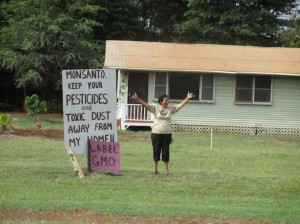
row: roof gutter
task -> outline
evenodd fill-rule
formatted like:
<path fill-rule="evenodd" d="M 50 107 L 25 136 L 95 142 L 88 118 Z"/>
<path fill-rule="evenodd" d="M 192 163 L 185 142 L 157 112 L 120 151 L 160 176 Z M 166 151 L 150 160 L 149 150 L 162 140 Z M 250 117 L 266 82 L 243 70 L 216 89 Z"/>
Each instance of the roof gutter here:
<path fill-rule="evenodd" d="M 155 72 L 156 71 L 175 72 L 192 72 L 197 73 L 195 72 L 208 73 L 229 74 L 238 75 L 258 75 L 256 74 L 262 75 L 266 75 L 285 76 L 291 76 L 300 77 L 300 74 L 291 73 L 278 73 L 260 72 L 243 72 L 227 71 L 223 71 L 205 70 L 179 70 L 161 69 L 156 69 L 150 68 L 152 69 L 146 68 L 133 68 L 115 67 L 107 67 L 106 65 L 105 69 L 106 68 L 131 71 L 151 71 Z"/>

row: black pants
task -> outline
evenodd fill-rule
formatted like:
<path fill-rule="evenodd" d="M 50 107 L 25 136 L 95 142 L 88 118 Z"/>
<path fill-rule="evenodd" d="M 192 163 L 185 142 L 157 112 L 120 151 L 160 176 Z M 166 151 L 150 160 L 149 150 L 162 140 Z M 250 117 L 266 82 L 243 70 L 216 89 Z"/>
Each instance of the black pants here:
<path fill-rule="evenodd" d="M 172 138 L 172 134 L 156 134 L 152 133 L 151 135 L 151 139 L 153 148 L 153 160 L 157 162 L 158 161 L 160 160 L 160 155 L 162 155 L 162 161 L 167 162 L 169 162 L 169 148 Z"/>

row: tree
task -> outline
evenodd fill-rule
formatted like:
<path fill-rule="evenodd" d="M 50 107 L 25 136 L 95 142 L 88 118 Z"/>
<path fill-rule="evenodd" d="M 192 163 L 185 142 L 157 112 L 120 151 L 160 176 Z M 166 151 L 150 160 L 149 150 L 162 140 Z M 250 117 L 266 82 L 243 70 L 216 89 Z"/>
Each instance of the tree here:
<path fill-rule="evenodd" d="M 249 45 L 268 46 L 273 46 L 280 45 L 278 34 L 279 29 L 286 22 L 278 17 L 280 14 L 288 11 L 293 6 L 294 0 L 283 0 L 279 1 L 269 0 L 264 1 L 258 0 L 254 0 L 250 1 L 246 0 L 237 0 L 233 1 L 221 0 L 188 0 L 188 9 L 185 15 L 186 19 L 183 23 L 178 26 L 177 30 L 180 35 L 182 40 L 190 42 L 212 43 L 227 44 Z"/>
<path fill-rule="evenodd" d="M 155 41 L 176 42 L 178 34 L 177 34 L 175 29 L 177 25 L 183 22 L 184 18 L 184 14 L 187 8 L 187 4 L 186 1 L 180 0 L 159 0 L 155 1 L 151 0 L 141 0 L 137 2 L 139 2 L 141 10 L 140 19 L 144 21 L 145 25 L 144 30 L 145 28 L 146 35 L 141 39 L 149 41 Z"/>
<path fill-rule="evenodd" d="M 93 38 L 93 27 L 101 25 L 92 18 L 100 10 L 99 6 L 89 4 L 90 0 L 75 0 L 71 1 L 53 0 L 11 0 L 1 4 L 1 13 L 5 19 L 6 23 L 1 29 L 1 37 L 0 62 L 3 67 L 14 72 L 16 84 L 17 88 L 42 88 L 44 93 L 51 93 L 56 86 L 61 83 L 61 69 L 94 68 L 101 66 L 100 47 Z"/>
<path fill-rule="evenodd" d="M 141 8 L 139 3 L 138 5 L 135 1 L 129 0 L 121 0 L 123 1 L 115 0 L 94 0 L 94 4 L 100 5 L 103 10 L 96 16 L 96 20 L 101 22 L 102 25 L 95 28 L 95 37 L 99 40 L 105 41 L 106 40 L 138 40 L 142 38 L 145 34 L 144 30 L 145 22 L 140 19 L 140 14 Z"/>
<path fill-rule="evenodd" d="M 126 40 L 149 41 L 176 41 L 177 34 L 175 31 L 175 25 L 182 22 L 184 17 L 184 11 L 185 13 L 187 3 L 182 0 L 160 0 L 156 1 L 150 0 L 125 0 L 121 1 L 117 0 L 94 0 L 94 4 L 102 5 L 103 11 L 96 17 L 97 21 L 101 21 L 102 26 L 96 28 L 95 32 L 97 39 L 104 40 Z"/>
<path fill-rule="evenodd" d="M 289 47 L 300 48 L 300 17 L 298 18 L 294 18 L 291 20 L 291 24 L 287 29 L 283 31 L 282 37 L 283 41 L 285 44 L 285 46 Z"/>

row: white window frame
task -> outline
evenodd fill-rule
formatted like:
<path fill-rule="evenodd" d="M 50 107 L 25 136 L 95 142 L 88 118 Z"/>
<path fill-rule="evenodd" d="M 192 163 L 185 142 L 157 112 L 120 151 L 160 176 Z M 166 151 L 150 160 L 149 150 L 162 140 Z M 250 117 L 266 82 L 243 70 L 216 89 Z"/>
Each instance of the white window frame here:
<path fill-rule="evenodd" d="M 210 103 L 214 103 L 215 101 L 215 74 L 212 74 L 213 78 L 213 87 L 212 85 L 213 91 L 213 99 L 211 100 L 202 100 L 202 83 L 203 75 L 207 75 L 204 73 L 198 73 L 196 74 L 200 76 L 199 83 L 199 101 L 198 99 L 196 100 L 191 99 L 192 102 L 197 102 Z M 166 74 L 166 95 L 169 95 L 169 74 L 170 76 L 169 72 L 160 72 Z M 156 71 L 154 74 L 154 84 L 153 99 L 157 100 L 157 98 L 155 96 L 155 92 L 156 86 L 163 86 L 161 85 L 156 85 Z M 180 99 L 168 99 L 171 101 L 180 101 Z"/>
<path fill-rule="evenodd" d="M 236 98 L 237 90 L 236 92 L 237 84 L 237 77 L 236 75 L 235 82 L 235 94 L 234 103 L 237 104 L 245 104 L 262 105 L 272 105 L 273 99 L 273 76 L 269 76 L 271 80 L 271 82 L 270 89 L 262 89 L 265 90 L 270 90 L 270 102 L 260 102 L 254 101 L 255 99 L 255 89 L 256 91 L 255 82 L 255 78 L 257 77 L 261 77 L 258 75 L 247 75 L 252 77 L 251 97 L 251 101 L 247 102 L 248 101 L 237 101 Z M 263 76 L 268 76 L 266 75 L 260 75 Z M 241 76 L 240 74 L 239 76 Z"/>
<path fill-rule="evenodd" d="M 213 87 L 212 85 L 213 91 L 213 99 L 211 100 L 203 100 L 202 97 L 203 83 L 202 85 L 203 81 L 202 83 L 203 77 L 203 75 L 206 75 L 202 73 L 200 75 L 199 93 L 199 101 L 202 102 L 214 102 L 215 100 L 215 76 L 213 73 L 212 77 L 213 75 Z"/>
<path fill-rule="evenodd" d="M 165 85 L 156 85 L 156 71 L 154 74 L 154 83 L 153 98 L 155 99 L 159 99 L 155 97 L 155 93 L 156 89 L 157 86 L 165 86 L 166 88 L 166 93 L 164 94 L 168 94 L 169 90 L 168 85 L 169 87 L 169 77 L 167 72 L 160 72 L 158 73 L 162 73 L 166 74 L 166 83 Z"/>

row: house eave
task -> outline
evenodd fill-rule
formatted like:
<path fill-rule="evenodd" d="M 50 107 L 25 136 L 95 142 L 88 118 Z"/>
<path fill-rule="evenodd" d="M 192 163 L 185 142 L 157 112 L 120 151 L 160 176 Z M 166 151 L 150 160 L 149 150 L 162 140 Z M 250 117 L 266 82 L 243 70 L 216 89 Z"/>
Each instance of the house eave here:
<path fill-rule="evenodd" d="M 110 66 L 105 66 L 105 68 L 111 69 L 131 71 L 140 71 L 159 72 L 182 72 L 201 73 L 206 73 L 221 74 L 244 75 L 262 75 L 281 76 L 289 76 L 300 77 L 300 74 L 278 73 L 262 72 L 261 71 L 257 72 L 252 72 L 254 71 L 248 72 L 244 72 L 228 71 L 208 70 L 179 70 L 163 69 L 143 68 L 130 68 L 126 67 Z"/>

